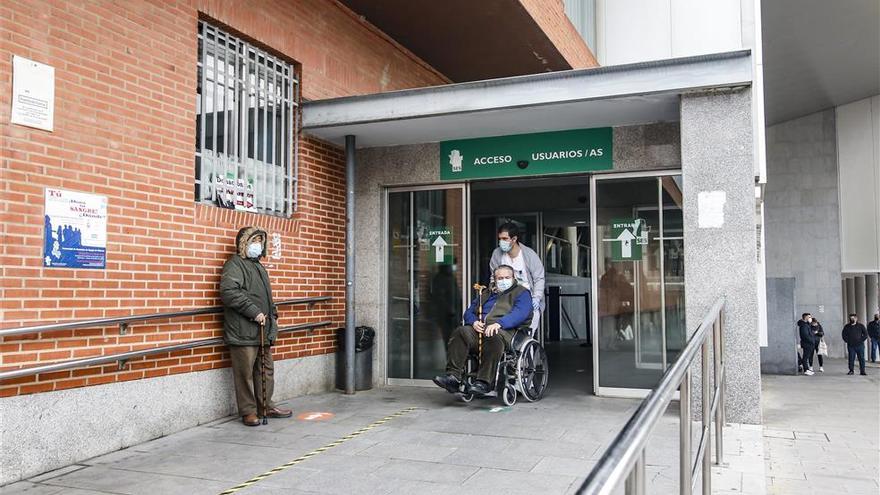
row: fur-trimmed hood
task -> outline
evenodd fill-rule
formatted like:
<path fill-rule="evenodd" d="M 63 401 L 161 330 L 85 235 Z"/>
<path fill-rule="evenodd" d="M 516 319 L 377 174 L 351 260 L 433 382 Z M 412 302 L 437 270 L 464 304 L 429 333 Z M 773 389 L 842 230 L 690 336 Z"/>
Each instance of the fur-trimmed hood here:
<path fill-rule="evenodd" d="M 262 244 L 263 247 L 261 257 L 266 257 L 267 253 L 267 235 L 265 231 L 255 226 L 250 226 L 240 229 L 236 237 L 236 246 L 238 255 L 243 258 L 247 258 L 247 247 L 254 236 L 261 235 L 263 239 Z"/>

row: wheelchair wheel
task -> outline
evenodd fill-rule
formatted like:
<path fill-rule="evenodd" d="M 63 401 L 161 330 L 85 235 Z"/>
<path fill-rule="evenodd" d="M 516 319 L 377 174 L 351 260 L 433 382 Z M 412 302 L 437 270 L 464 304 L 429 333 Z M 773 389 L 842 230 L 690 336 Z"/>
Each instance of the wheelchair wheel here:
<path fill-rule="evenodd" d="M 466 403 L 470 403 L 474 398 L 474 394 L 468 393 L 461 393 L 460 396 L 461 400 Z"/>
<path fill-rule="evenodd" d="M 531 402 L 539 400 L 543 397 L 548 383 L 549 371 L 546 353 L 542 346 L 536 341 L 532 340 L 525 345 L 520 356 L 518 366 L 517 373 L 518 382 L 524 397 Z"/>
<path fill-rule="evenodd" d="M 507 406 L 511 406 L 516 403 L 517 395 L 517 390 L 513 385 L 509 384 L 504 387 L 502 394 L 502 399 L 503 403 Z"/>

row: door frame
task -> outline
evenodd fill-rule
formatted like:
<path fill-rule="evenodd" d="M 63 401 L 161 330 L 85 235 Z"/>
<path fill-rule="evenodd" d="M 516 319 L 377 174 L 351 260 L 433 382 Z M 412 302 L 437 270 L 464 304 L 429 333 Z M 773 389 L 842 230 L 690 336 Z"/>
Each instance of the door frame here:
<path fill-rule="evenodd" d="M 470 277 L 470 210 L 470 183 L 442 183 L 438 184 L 384 187 L 383 195 L 382 244 L 384 252 L 382 258 L 382 272 L 380 288 L 383 294 L 381 308 L 385 329 L 382 347 L 384 358 L 384 381 L 386 385 L 395 385 L 429 387 L 436 387 L 431 380 L 407 378 L 389 378 L 390 361 L 389 346 L 390 336 L 389 303 L 388 305 L 389 289 L 390 247 L 387 240 L 389 232 L 390 218 L 390 195 L 394 193 L 410 193 L 410 218 L 411 238 L 414 233 L 414 221 L 415 217 L 413 193 L 420 191 L 443 190 L 462 190 L 462 232 L 460 236 L 462 245 L 462 259 L 459 264 L 462 271 L 463 286 L 469 283 Z M 413 354 L 414 350 L 414 307 L 412 303 L 413 289 L 414 258 L 411 254 L 409 258 L 410 285 L 409 289 L 410 305 L 410 377 L 414 374 Z M 469 290 L 462 290 L 462 303 L 465 308 L 469 306 Z M 410 249 L 414 248 L 410 239 Z"/>
<path fill-rule="evenodd" d="M 646 398 L 652 389 L 645 389 L 610 387 L 600 387 L 599 382 L 599 343 L 598 334 L 599 330 L 598 313 L 598 272 L 597 205 L 596 186 L 598 181 L 635 178 L 656 178 L 668 176 L 678 176 L 683 174 L 679 168 L 670 170 L 628 172 L 618 173 L 600 173 L 592 174 L 590 178 L 590 236 L 592 248 L 591 267 L 591 288 L 593 297 L 591 297 L 591 325 L 593 369 L 593 389 L 595 395 L 606 397 L 633 398 Z M 662 330 L 662 347 L 663 363 L 667 365 L 666 354 L 665 321 Z M 658 183 L 658 209 L 662 208 L 661 184 Z M 662 213 L 660 219 L 660 242 L 662 250 Z"/>

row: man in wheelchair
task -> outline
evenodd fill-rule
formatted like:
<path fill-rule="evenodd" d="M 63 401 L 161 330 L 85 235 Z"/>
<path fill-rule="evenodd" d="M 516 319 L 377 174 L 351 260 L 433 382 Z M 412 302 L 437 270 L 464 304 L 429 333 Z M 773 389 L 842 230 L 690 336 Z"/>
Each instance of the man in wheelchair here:
<path fill-rule="evenodd" d="M 530 323 L 532 319 L 532 299 L 529 290 L 518 284 L 514 276 L 513 268 L 508 265 L 499 265 L 494 272 L 495 290 L 487 297 L 481 292 L 472 302 L 464 314 L 464 325 L 457 328 L 452 332 L 448 345 L 446 374 L 434 377 L 433 382 L 451 393 L 460 392 L 468 358 L 471 353 L 481 352 L 480 361 L 475 380 L 467 392 L 476 396 L 483 396 L 491 391 L 499 361 L 512 342 L 517 330 L 530 331 Z"/>

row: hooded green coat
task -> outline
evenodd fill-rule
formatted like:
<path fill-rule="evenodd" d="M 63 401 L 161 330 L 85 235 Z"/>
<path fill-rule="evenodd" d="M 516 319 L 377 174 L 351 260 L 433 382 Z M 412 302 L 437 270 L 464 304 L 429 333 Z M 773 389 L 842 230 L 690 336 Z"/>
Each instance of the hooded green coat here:
<path fill-rule="evenodd" d="M 246 249 L 254 236 L 263 235 L 263 250 L 260 258 L 266 256 L 267 234 L 256 227 L 246 227 L 241 229 L 236 237 L 237 252 L 229 258 L 223 266 L 220 285 L 220 294 L 224 307 L 224 338 L 227 345 L 246 346 L 260 346 L 260 325 L 253 319 L 260 313 L 266 314 L 265 335 L 270 345 L 274 344 L 277 334 L 277 312 L 272 296 L 268 274 L 258 259 L 247 258 Z"/>

